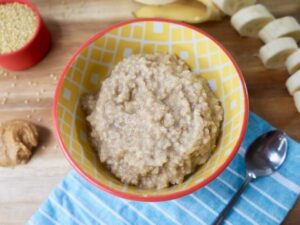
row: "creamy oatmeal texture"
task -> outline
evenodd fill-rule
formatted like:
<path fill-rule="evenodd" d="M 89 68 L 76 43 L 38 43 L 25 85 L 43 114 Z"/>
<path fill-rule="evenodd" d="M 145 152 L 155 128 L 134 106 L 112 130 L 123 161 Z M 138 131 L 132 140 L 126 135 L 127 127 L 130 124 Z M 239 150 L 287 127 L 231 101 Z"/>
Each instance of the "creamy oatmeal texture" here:
<path fill-rule="evenodd" d="M 214 95 L 203 78 L 195 75 L 191 72 L 185 62 L 174 55 L 166 54 L 148 54 L 144 55 L 134 55 L 126 58 L 115 67 L 110 75 L 102 84 L 100 93 L 95 96 L 89 95 L 83 98 L 83 105 L 88 114 L 87 119 L 91 127 L 91 138 L 94 146 L 98 152 L 100 161 L 106 165 L 112 173 L 124 183 L 138 186 L 144 188 L 155 188 L 159 189 L 183 182 L 185 177 L 195 171 L 197 167 L 207 161 L 216 145 L 216 141 L 220 131 L 221 122 L 223 118 L 223 110 L 219 101 Z"/>

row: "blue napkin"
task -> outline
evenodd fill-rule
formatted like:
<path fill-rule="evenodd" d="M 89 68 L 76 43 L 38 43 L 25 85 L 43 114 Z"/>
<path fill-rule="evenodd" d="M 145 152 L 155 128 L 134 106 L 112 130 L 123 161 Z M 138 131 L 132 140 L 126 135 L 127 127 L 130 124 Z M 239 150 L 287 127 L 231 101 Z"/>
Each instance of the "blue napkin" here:
<path fill-rule="evenodd" d="M 245 139 L 239 152 L 227 169 L 215 180 L 205 187 L 194 193 L 185 197 L 175 200 L 156 203 L 147 203 L 131 201 L 115 197 L 96 188 L 74 171 L 70 172 L 58 185 L 52 192 L 49 197 L 32 217 L 28 222 L 29 225 L 38 224 L 46 225 L 51 224 L 58 224 L 67 225 L 72 224 L 87 225 L 91 224 L 116 225 L 131 225 L 135 224 L 140 225 L 161 225 L 185 225 L 211 224 L 232 197 L 245 178 L 245 167 L 243 160 L 245 150 L 256 137 L 267 131 L 273 129 L 269 124 L 254 114 L 251 114 L 248 129 Z M 250 224 L 261 225 L 273 225 L 280 224 L 285 218 L 299 196 L 300 190 L 300 145 L 293 140 L 289 138 L 289 149 L 286 161 L 279 171 L 271 176 L 257 179 L 249 185 L 227 218 L 224 224 L 235 225 L 246 225 Z"/>

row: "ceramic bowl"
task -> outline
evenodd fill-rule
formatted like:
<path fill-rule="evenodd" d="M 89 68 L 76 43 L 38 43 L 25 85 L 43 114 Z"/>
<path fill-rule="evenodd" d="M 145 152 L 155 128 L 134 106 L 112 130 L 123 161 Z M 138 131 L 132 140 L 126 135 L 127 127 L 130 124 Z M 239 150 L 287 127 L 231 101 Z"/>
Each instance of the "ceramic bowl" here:
<path fill-rule="evenodd" d="M 105 191 L 117 196 L 133 200 L 144 201 L 159 201 L 175 199 L 193 192 L 205 186 L 222 172 L 235 156 L 245 135 L 248 117 L 248 97 L 242 74 L 234 60 L 225 48 L 209 35 L 195 27 L 181 23 L 157 19 L 137 19 L 116 24 L 100 32 L 88 40 L 79 48 L 66 65 L 60 78 L 56 89 L 54 102 L 53 113 L 57 138 L 65 155 L 75 169 L 92 184 Z M 210 159 L 182 184 L 159 190 L 146 190 L 132 186 L 124 185 L 109 172 L 100 162 L 96 154 L 93 150 L 88 140 L 88 131 L 84 113 L 80 105 L 80 97 L 86 93 L 96 93 L 101 88 L 101 83 L 110 73 L 115 64 L 131 54 L 140 53 L 155 53 L 153 52 L 174 53 L 187 62 L 193 72 L 206 78 L 211 88 L 221 101 L 225 111 L 221 134 L 216 148 Z"/>

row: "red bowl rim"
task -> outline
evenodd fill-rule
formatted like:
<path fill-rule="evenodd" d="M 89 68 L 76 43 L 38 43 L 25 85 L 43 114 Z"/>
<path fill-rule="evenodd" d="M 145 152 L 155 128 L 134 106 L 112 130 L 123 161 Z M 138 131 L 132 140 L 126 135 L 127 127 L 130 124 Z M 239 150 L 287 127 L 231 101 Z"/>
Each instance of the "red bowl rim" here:
<path fill-rule="evenodd" d="M 20 48 L 15 50 L 15 51 L 0 54 L 1 57 L 9 57 L 13 56 L 17 53 L 19 53 L 26 49 L 26 48 L 30 47 L 32 43 L 35 39 L 39 32 L 41 31 L 43 23 L 42 22 L 41 16 L 34 4 L 29 1 L 25 0 L 0 0 L 0 4 L 4 4 L 17 3 L 23 4 L 27 6 L 33 11 L 37 18 L 38 25 L 37 25 L 35 33 L 32 36 L 29 41 L 26 42 L 25 45 Z"/>
<path fill-rule="evenodd" d="M 75 52 L 67 63 L 58 81 L 54 96 L 53 113 L 55 133 L 61 148 L 65 156 L 76 171 L 88 181 L 101 190 L 119 197 L 131 200 L 147 202 L 152 202 L 165 201 L 179 198 L 192 193 L 203 187 L 216 178 L 229 164 L 237 153 L 245 135 L 248 123 L 249 109 L 249 100 L 246 85 L 242 73 L 234 59 L 228 51 L 214 38 L 200 29 L 188 24 L 165 19 L 153 19 L 143 18 L 141 19 L 133 19 L 117 23 L 102 30 L 83 43 L 79 49 Z M 147 22 L 145 21 L 158 22 L 165 22 L 186 27 L 202 34 L 211 40 L 221 48 L 230 59 L 238 73 L 240 81 L 241 81 L 243 90 L 245 106 L 244 111 L 244 119 L 242 127 L 242 130 L 233 150 L 225 161 L 214 173 L 204 180 L 193 186 L 187 189 L 169 194 L 157 196 L 142 196 L 129 193 L 125 193 L 114 189 L 99 182 L 84 171 L 80 167 L 73 159 L 63 142 L 59 129 L 59 121 L 57 115 L 57 104 L 63 82 L 68 71 L 76 57 L 88 46 L 93 42 L 108 32 L 123 25 L 139 22 Z"/>

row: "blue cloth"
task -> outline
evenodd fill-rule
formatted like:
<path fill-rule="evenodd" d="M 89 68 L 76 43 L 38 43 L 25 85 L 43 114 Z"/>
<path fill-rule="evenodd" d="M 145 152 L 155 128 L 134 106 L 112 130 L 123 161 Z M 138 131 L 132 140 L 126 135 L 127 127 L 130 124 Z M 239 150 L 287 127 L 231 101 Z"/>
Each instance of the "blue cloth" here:
<path fill-rule="evenodd" d="M 246 137 L 239 152 L 225 171 L 215 180 L 195 193 L 179 199 L 165 202 L 153 203 L 147 203 L 124 200 L 106 193 L 96 188 L 74 171 L 70 172 L 59 184 L 53 191 L 48 198 L 27 223 L 33 225 L 39 224 L 46 225 L 58 224 L 67 225 L 72 224 L 87 225 L 91 224 L 120 225 L 140 225 L 155 224 L 169 225 L 173 224 L 180 225 L 211 224 L 232 197 L 245 178 L 245 166 L 243 162 L 243 158 L 245 150 L 256 137 L 267 131 L 273 129 L 269 124 L 254 114 L 251 113 Z M 300 145 L 293 140 L 289 138 L 289 149 L 286 161 L 279 171 L 271 176 L 257 179 L 249 185 L 227 218 L 224 224 L 235 225 L 246 225 L 250 224 L 265 225 L 273 225 L 280 224 L 285 218 L 299 196 L 300 190 Z"/>

